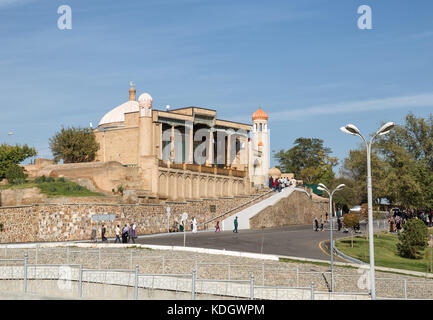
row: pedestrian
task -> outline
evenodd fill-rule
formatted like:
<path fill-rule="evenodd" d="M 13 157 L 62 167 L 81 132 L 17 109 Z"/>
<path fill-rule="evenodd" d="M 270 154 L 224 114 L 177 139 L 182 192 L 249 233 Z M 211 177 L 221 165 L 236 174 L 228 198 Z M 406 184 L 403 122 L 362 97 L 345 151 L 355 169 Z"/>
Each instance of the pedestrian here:
<path fill-rule="evenodd" d="M 319 225 L 317 217 L 315 217 L 314 220 L 314 226 L 315 230 L 313 231 L 318 231 L 319 227 Z"/>
<path fill-rule="evenodd" d="M 324 229 L 323 216 L 321 216 L 320 219 L 320 227 L 321 231 L 324 231 Z"/>
<path fill-rule="evenodd" d="M 341 217 L 338 217 L 337 220 L 338 227 L 338 231 L 340 231 L 342 227 Z"/>
<path fill-rule="evenodd" d="M 399 233 L 401 228 L 401 220 L 399 216 L 397 216 L 396 221 L 396 229 L 397 233 Z"/>
<path fill-rule="evenodd" d="M 325 215 L 326 223 L 330 222 L 329 221 L 328 218 L 328 214 L 327 211 Z"/>
<path fill-rule="evenodd" d="M 135 245 L 135 229 L 132 227 L 134 226 L 131 222 L 130 227 L 128 231 L 129 240 L 133 240 L 132 241 Z"/>
<path fill-rule="evenodd" d="M 121 226 L 117 225 L 115 230 L 116 236 L 115 243 L 119 242 L 119 243 L 121 242 L 120 237 L 120 227 Z"/>
<path fill-rule="evenodd" d="M 391 216 L 388 221 L 389 223 L 389 232 L 394 232 L 394 221 L 393 216 Z"/>
<path fill-rule="evenodd" d="M 127 243 L 128 241 L 128 229 L 127 224 L 125 224 L 123 229 L 122 232 L 122 243 Z"/>
<path fill-rule="evenodd" d="M 219 221 L 216 222 L 216 227 L 215 232 L 221 231 L 220 230 L 220 228 Z"/>
<path fill-rule="evenodd" d="M 272 190 L 273 186 L 273 181 L 274 183 L 273 178 L 271 175 L 269 178 L 269 185 L 268 183 L 270 189 L 271 188 Z"/>
<path fill-rule="evenodd" d="M 97 242 L 96 235 L 97 231 L 95 226 L 92 227 L 91 237 L 91 241 Z"/>
<path fill-rule="evenodd" d="M 102 242 L 108 241 L 107 240 L 107 238 L 105 236 L 106 230 L 105 225 L 102 225 L 101 234 L 101 238 Z"/>
<path fill-rule="evenodd" d="M 277 184 L 277 179 L 275 179 L 273 183 L 274 192 L 276 192 L 278 183 Z"/>
<path fill-rule="evenodd" d="M 193 217 L 192 224 L 193 224 L 192 229 L 193 229 L 192 231 L 193 233 L 197 233 L 197 222 L 195 218 L 196 217 Z"/>
<path fill-rule="evenodd" d="M 236 216 L 234 220 L 234 228 L 233 232 L 238 233 L 238 217 Z"/>

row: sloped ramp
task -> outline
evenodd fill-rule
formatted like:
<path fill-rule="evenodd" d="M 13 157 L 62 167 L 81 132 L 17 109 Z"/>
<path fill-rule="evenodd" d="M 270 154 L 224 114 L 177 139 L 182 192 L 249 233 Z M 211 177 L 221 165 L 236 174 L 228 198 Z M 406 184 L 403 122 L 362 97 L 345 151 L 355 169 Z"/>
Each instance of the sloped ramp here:
<path fill-rule="evenodd" d="M 223 220 L 221 224 L 222 230 L 233 230 L 234 226 L 234 220 L 237 215 L 238 218 L 238 229 L 250 229 L 250 219 L 263 210 L 268 207 L 273 205 L 277 203 L 282 199 L 287 197 L 291 195 L 296 188 L 293 186 L 285 188 L 280 192 L 276 192 L 276 194 L 257 203 L 229 217 Z"/>

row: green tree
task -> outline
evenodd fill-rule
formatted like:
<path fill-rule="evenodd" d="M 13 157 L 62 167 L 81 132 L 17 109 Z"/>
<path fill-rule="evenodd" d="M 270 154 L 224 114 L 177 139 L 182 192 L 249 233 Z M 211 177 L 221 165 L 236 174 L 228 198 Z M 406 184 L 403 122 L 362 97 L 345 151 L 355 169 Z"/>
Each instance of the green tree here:
<path fill-rule="evenodd" d="M 7 169 L 12 166 L 17 165 L 22 162 L 26 159 L 33 156 L 37 154 L 35 148 L 28 147 L 28 145 L 21 146 L 17 145 L 13 146 L 5 144 L 1 144 L 0 147 L 0 180 L 5 178 Z"/>
<path fill-rule="evenodd" d="M 78 128 L 72 127 L 70 128 L 62 128 L 60 132 L 56 133 L 54 137 L 50 138 L 49 142 L 51 150 L 54 156 L 54 160 L 58 161 L 63 158 L 64 163 L 69 163 L 90 162 L 94 160 L 99 147 L 94 134 L 89 128 Z"/>
<path fill-rule="evenodd" d="M 344 161 L 343 169 L 343 176 L 354 183 L 350 185 L 357 196 L 358 204 L 367 202 L 367 160 L 365 147 L 360 148 L 362 149 L 350 150 L 349 155 Z M 385 164 L 377 155 L 374 148 L 371 155 L 371 164 L 373 191 L 373 199 L 379 199 L 385 197 L 384 183 L 384 179 L 386 175 L 385 168 Z"/>
<path fill-rule="evenodd" d="M 355 227 L 359 225 L 360 221 L 360 214 L 354 213 L 348 213 L 350 214 L 345 214 L 343 218 L 343 224 L 350 230 L 351 234 L 351 247 L 353 247 L 353 234 L 354 236 Z"/>
<path fill-rule="evenodd" d="M 19 184 L 24 183 L 27 176 L 27 175 L 24 174 L 23 168 L 18 165 L 14 164 L 12 164 L 6 169 L 5 176 L 9 183 L 15 184 Z"/>
<path fill-rule="evenodd" d="M 426 248 L 427 244 L 428 229 L 424 222 L 418 219 L 410 219 L 405 223 L 403 232 L 399 234 L 398 238 L 397 249 L 399 255 L 403 257 L 413 259 L 417 259 L 422 258 L 422 251 Z"/>
<path fill-rule="evenodd" d="M 328 183 L 334 179 L 334 174 L 332 169 L 338 162 L 337 158 L 329 156 L 333 151 L 329 148 L 323 146 L 323 140 L 315 138 L 297 138 L 292 148 L 286 151 L 282 150 L 274 154 L 274 158 L 278 161 L 279 165 L 277 167 L 283 172 L 289 172 L 294 173 L 296 177 L 304 180 L 308 183 Z"/>
<path fill-rule="evenodd" d="M 433 117 L 432 113 L 427 119 L 419 118 L 410 113 L 405 117 L 405 123 L 401 125 L 397 125 L 391 130 L 389 134 L 379 137 L 377 145 L 381 155 L 388 166 L 386 183 L 389 200 L 400 203 L 402 206 L 419 208 L 421 207 L 433 207 Z"/>

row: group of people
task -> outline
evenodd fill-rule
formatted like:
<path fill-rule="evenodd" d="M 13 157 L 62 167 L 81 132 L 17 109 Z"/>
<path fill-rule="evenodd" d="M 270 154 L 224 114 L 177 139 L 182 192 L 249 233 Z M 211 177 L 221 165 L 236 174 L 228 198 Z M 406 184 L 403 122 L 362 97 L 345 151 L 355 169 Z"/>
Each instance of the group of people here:
<path fill-rule="evenodd" d="M 115 243 L 129 243 L 131 240 L 134 244 L 137 237 L 136 234 L 136 224 L 132 222 L 129 226 L 125 224 L 121 231 L 120 226 L 121 225 L 116 225 L 115 232 L 116 237 L 115 239 Z M 106 226 L 103 224 L 101 228 L 101 241 L 103 242 L 107 242 L 108 240 L 106 236 L 107 230 Z M 96 242 L 97 240 L 97 234 L 96 236 L 97 230 L 95 226 L 92 229 L 91 240 Z"/>
<path fill-rule="evenodd" d="M 172 227 L 169 228 L 169 232 L 181 232 L 186 231 L 185 224 L 184 226 L 183 221 L 181 225 L 176 219 Z M 191 229 L 190 229 L 193 233 L 197 233 L 197 227 L 198 223 L 195 217 L 193 217 L 190 222 L 190 225 Z"/>
<path fill-rule="evenodd" d="M 417 211 L 411 209 L 399 211 L 391 209 L 388 215 L 389 232 L 395 233 L 399 233 L 403 229 L 406 222 L 410 219 L 419 219 L 424 222 L 425 226 L 432 227 L 433 225 L 433 210 L 429 209 Z"/>
<path fill-rule="evenodd" d="M 277 189 L 280 193 L 283 188 L 288 187 L 292 185 L 296 186 L 296 179 L 293 178 L 289 180 L 288 181 L 287 177 L 281 178 L 275 178 L 275 180 L 272 176 L 270 177 L 269 178 L 269 188 L 272 188 L 276 193 Z"/>
<path fill-rule="evenodd" d="M 329 223 L 328 217 L 328 213 L 326 211 L 325 217 L 325 221 L 321 215 L 319 220 L 316 216 L 314 222 L 314 231 L 324 231 L 324 225 L 325 223 Z M 337 215 L 337 220 L 336 218 L 337 226 L 337 231 L 341 231 L 343 228 L 343 219 L 345 219 L 341 216 Z M 355 233 L 360 231 L 360 224 L 357 224 L 357 225 L 353 227 L 353 229 Z M 346 233 L 350 231 L 346 228 L 342 231 Z"/>

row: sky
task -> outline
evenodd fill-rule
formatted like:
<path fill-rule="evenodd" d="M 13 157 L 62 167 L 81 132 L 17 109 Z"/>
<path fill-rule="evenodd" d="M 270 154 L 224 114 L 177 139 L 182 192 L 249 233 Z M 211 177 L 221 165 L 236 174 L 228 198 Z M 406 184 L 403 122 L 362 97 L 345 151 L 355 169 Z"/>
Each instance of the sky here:
<path fill-rule="evenodd" d="M 383 122 L 392 121 L 402 125 L 406 113 L 411 112 L 420 117 L 426 117 L 433 112 L 433 1 L 429 0 L 297 0 L 270 1 L 240 0 L 61 0 L 0 0 L 0 142 L 27 144 L 36 148 L 40 157 L 51 157 L 48 141 L 63 126 L 95 126 L 106 112 L 128 100 L 129 81 L 134 81 L 138 95 L 145 92 L 152 94 L 154 108 L 195 106 L 216 109 L 218 118 L 251 124 L 251 115 L 259 106 L 268 113 L 271 132 L 271 150 L 289 149 L 297 137 L 320 138 L 342 162 L 351 149 L 359 147 L 360 139 L 340 132 L 339 128 L 348 123 L 354 123 L 365 136 L 375 132 Z M 62 5 L 70 5 L 72 12 L 72 30 L 59 30 L 57 23 L 60 16 L 57 9 Z M 358 8 L 367 4 L 372 10 L 372 30 L 358 29 Z M 271 166 L 278 164 L 271 158 Z"/>

